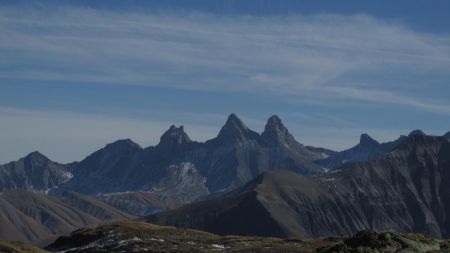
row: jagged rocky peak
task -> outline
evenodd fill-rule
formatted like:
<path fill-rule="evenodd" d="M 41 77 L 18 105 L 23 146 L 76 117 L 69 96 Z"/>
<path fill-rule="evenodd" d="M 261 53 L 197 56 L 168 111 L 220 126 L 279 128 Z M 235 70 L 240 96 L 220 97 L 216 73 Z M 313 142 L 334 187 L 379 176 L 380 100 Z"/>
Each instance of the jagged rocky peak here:
<path fill-rule="evenodd" d="M 26 161 L 34 163 L 45 163 L 50 161 L 51 160 L 44 155 L 38 151 L 35 151 L 28 154 L 28 155 L 22 158 L 25 162 Z"/>
<path fill-rule="evenodd" d="M 117 151 L 119 152 L 128 150 L 141 149 L 141 147 L 136 143 L 129 139 L 122 139 L 106 145 L 104 149 L 106 150 Z"/>
<path fill-rule="evenodd" d="M 375 146 L 380 145 L 379 142 L 374 139 L 367 134 L 365 133 L 360 135 L 360 140 L 359 144 L 362 146 Z"/>
<path fill-rule="evenodd" d="M 424 136 L 426 135 L 422 130 L 418 129 L 417 130 L 413 130 L 408 136 Z"/>
<path fill-rule="evenodd" d="M 286 127 L 283 124 L 281 120 L 278 116 L 274 115 L 268 119 L 268 120 L 263 133 L 262 132 L 262 137 L 267 140 L 271 142 L 277 143 L 284 142 L 293 138 Z"/>
<path fill-rule="evenodd" d="M 276 135 L 283 134 L 284 134 L 288 132 L 287 128 L 284 126 L 281 120 L 277 115 L 273 115 L 268 119 L 264 132 L 270 134 L 268 133 L 278 134 Z"/>
<path fill-rule="evenodd" d="M 246 139 L 250 139 L 255 137 L 259 135 L 258 134 L 249 129 L 243 122 L 242 120 L 237 117 L 233 112 L 232 114 L 230 114 L 225 124 L 220 131 L 216 139 L 220 140 L 237 141 L 235 140 L 241 141 Z"/>
<path fill-rule="evenodd" d="M 161 136 L 159 145 L 165 146 L 169 146 L 180 145 L 192 142 L 184 130 L 184 127 L 182 126 L 177 127 L 173 125 L 171 125 L 169 129 Z"/>
<path fill-rule="evenodd" d="M 223 130 L 231 130 L 235 129 L 240 130 L 247 130 L 248 128 L 243 122 L 242 120 L 237 117 L 234 113 L 231 113 L 227 119 L 226 123 L 225 124 L 222 129 Z"/>
<path fill-rule="evenodd" d="M 23 158 L 30 159 L 48 159 L 47 157 L 38 151 L 34 151 L 30 153 L 26 156 Z"/>
<path fill-rule="evenodd" d="M 409 150 L 420 145 L 424 147 L 430 148 L 429 144 L 435 142 L 435 137 L 437 136 L 431 136 L 424 133 L 423 131 L 419 130 L 413 130 L 408 136 L 398 147 L 400 149 Z"/>
<path fill-rule="evenodd" d="M 449 138 L 450 138 L 450 131 L 447 132 L 447 133 L 442 136 Z"/>

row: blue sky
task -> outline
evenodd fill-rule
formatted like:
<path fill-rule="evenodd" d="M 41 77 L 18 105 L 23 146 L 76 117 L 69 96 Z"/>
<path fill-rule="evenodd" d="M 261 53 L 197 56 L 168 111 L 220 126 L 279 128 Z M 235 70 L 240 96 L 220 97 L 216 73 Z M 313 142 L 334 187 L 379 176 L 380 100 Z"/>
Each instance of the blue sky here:
<path fill-rule="evenodd" d="M 229 113 L 234 112 L 252 128 L 261 132 L 267 117 L 278 114 L 298 140 L 305 144 L 341 150 L 356 144 L 361 133 L 367 133 L 381 141 L 388 141 L 419 127 L 429 134 L 440 135 L 450 130 L 450 1 L 274 1 L 266 0 L 214 1 L 208 0 L 188 1 L 132 1 L 0 1 L 0 163 L 14 160 L 36 149 L 59 162 L 79 160 L 109 142 L 123 138 L 130 138 L 143 146 L 156 145 L 161 134 L 172 124 L 183 125 L 192 139 L 202 141 L 215 136 Z"/>

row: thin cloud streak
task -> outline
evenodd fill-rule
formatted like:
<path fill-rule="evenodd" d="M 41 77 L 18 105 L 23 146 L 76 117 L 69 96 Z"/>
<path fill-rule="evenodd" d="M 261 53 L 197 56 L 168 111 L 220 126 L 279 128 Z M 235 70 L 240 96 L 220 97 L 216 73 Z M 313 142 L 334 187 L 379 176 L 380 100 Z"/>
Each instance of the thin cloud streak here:
<path fill-rule="evenodd" d="M 413 107 L 419 108 L 426 111 L 433 112 L 441 113 L 450 115 L 450 105 L 444 105 L 438 104 L 431 102 L 426 102 L 416 99 L 409 97 L 403 96 L 388 92 L 384 91 L 350 88 L 341 88 L 335 89 L 337 94 L 339 93 L 343 96 L 348 96 L 349 98 L 360 99 L 365 101 L 369 101 L 379 103 L 398 104 Z"/>
<path fill-rule="evenodd" d="M 4 56 L 0 61 L 0 79 L 11 78 L 15 79 L 105 83 L 112 84 L 159 86 L 183 89 L 220 91 L 227 92 L 260 92 L 273 94 L 275 99 L 318 100 L 324 105 L 333 105 L 338 100 L 349 100 L 362 103 L 388 103 L 417 109 L 439 114 L 450 115 L 450 104 L 444 101 L 436 102 L 402 92 L 412 86 L 421 87 L 424 83 L 405 83 L 395 90 L 376 81 L 381 71 L 403 75 L 419 72 L 429 76 L 447 73 L 450 68 L 450 36 L 417 33 L 398 23 L 381 21 L 366 15 L 346 16 L 328 15 L 273 17 L 220 16 L 198 13 L 189 13 L 185 15 L 153 13 L 117 12 L 100 11 L 65 6 L 54 12 L 46 10 L 22 10 L 7 8 L 0 11 L 1 26 L 0 51 Z M 368 86 L 362 86 L 355 74 L 365 73 L 367 79 L 376 79 Z"/>

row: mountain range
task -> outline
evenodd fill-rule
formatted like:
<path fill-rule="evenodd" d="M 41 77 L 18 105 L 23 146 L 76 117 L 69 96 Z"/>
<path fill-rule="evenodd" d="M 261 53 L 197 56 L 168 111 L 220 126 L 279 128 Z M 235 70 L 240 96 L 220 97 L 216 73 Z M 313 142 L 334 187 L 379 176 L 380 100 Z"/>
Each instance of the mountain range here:
<path fill-rule="evenodd" d="M 192 141 L 182 127 L 171 126 L 161 137 L 158 145 L 143 148 L 129 139 L 116 141 L 93 153 L 81 161 L 68 164 L 61 164 L 53 162 L 38 152 L 34 152 L 17 161 L 0 166 L 0 190 L 26 189 L 31 191 L 48 193 L 52 195 L 58 195 L 67 190 L 93 195 L 127 192 L 154 192 L 168 206 L 180 205 L 200 199 L 211 194 L 218 194 L 231 191 L 245 184 L 263 172 L 270 170 L 289 170 L 304 175 L 314 175 L 337 167 L 348 162 L 372 160 L 388 152 L 404 140 L 404 136 L 393 142 L 380 144 L 364 133 L 358 145 L 350 149 L 340 152 L 315 147 L 305 146 L 296 140 L 276 115 L 268 119 L 264 131 L 260 134 L 248 128 L 235 114 L 231 114 L 217 136 L 205 142 Z"/>
<path fill-rule="evenodd" d="M 212 193 L 225 192 L 235 189 L 251 180 L 262 172 L 276 168 L 291 170 L 303 174 L 309 175 L 321 172 L 321 167 L 313 162 L 319 156 L 296 141 L 276 115 L 270 118 L 262 134 L 252 131 L 235 115 L 231 114 L 217 136 L 203 143 L 192 141 L 182 127 L 171 126 L 161 137 L 158 145 L 146 148 L 141 148 L 130 140 L 121 140 L 113 143 L 94 153 L 76 165 L 73 171 L 73 177 L 59 186 L 58 191 L 70 190 L 88 194 L 93 194 L 132 191 L 157 191 L 172 196 L 178 196 L 180 203 L 187 203 Z M 179 181 L 180 183 L 171 186 L 170 181 Z M 186 196 L 179 196 L 179 194 L 189 192 Z"/>
<path fill-rule="evenodd" d="M 450 237 L 450 153 L 450 142 L 448 138 L 412 133 L 392 151 L 374 160 L 363 162 L 348 163 L 329 173 L 313 176 L 304 176 L 288 171 L 272 171 L 264 173 L 243 187 L 220 198 L 196 203 L 173 210 L 155 214 L 146 218 L 148 222 L 159 224 L 199 229 L 219 234 L 253 235 L 264 236 L 313 238 L 336 235 L 351 235 L 361 230 L 370 229 L 380 231 L 390 230 L 428 234 L 437 237 Z"/>
<path fill-rule="evenodd" d="M 339 152 L 319 147 L 305 146 L 297 141 L 277 116 L 270 116 L 262 133 L 251 130 L 235 114 L 231 114 L 215 138 L 202 142 L 192 141 L 182 127 L 171 126 L 161 137 L 158 145 L 143 148 L 129 139 L 119 140 L 109 144 L 78 162 L 63 164 L 52 161 L 37 151 L 18 160 L 0 166 L 0 218 L 1 222 L 0 239 L 40 242 L 79 228 L 112 220 L 142 218 L 150 222 L 204 230 L 223 235 L 227 234 L 311 238 L 336 235 L 350 235 L 364 229 L 384 230 L 388 229 L 429 234 L 438 237 L 448 237 L 449 193 L 444 183 L 448 178 L 450 132 L 441 137 L 429 136 L 418 130 L 387 143 L 380 143 L 363 133 L 357 146 Z"/>
<path fill-rule="evenodd" d="M 397 139 L 393 141 L 384 143 L 380 143 L 372 138 L 367 134 L 362 134 L 360 137 L 360 142 L 355 146 L 349 149 L 339 152 L 334 153 L 327 157 L 316 162 L 329 170 L 333 170 L 346 163 L 350 162 L 367 161 L 375 159 L 391 151 L 405 140 L 407 136 L 401 136 Z"/>

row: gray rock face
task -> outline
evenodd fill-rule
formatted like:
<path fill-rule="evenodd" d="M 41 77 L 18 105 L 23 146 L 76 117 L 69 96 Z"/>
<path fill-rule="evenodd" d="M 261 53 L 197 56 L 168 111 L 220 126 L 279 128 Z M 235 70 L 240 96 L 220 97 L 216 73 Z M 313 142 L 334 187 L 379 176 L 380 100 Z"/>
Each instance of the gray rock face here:
<path fill-rule="evenodd" d="M 103 192 L 103 190 L 107 190 L 111 192 L 119 191 L 123 191 L 133 183 L 127 181 L 127 174 L 132 172 L 127 170 L 134 164 L 135 155 L 143 150 L 140 146 L 128 139 L 126 140 L 120 140 L 107 145 L 103 148 L 95 152 L 74 166 L 73 173 L 74 177 L 67 181 L 66 183 L 51 191 L 50 194 L 59 194 L 67 190 L 79 192 L 87 194 L 95 194 Z"/>
<path fill-rule="evenodd" d="M 0 191 L 4 191 L 18 189 L 24 189 L 37 192 L 46 192 L 55 187 L 69 180 L 72 176 L 71 172 L 63 165 L 53 162 L 43 155 L 38 152 L 33 152 L 23 158 L 22 158 L 17 161 L 2 165 L 0 165 Z"/>
<path fill-rule="evenodd" d="M 324 159 L 320 159 L 315 162 L 329 170 L 335 169 L 344 164 L 351 162 L 356 162 L 367 161 L 375 159 L 389 152 L 403 142 L 406 138 L 406 136 L 401 136 L 396 140 L 391 142 L 381 143 L 381 144 L 372 138 L 367 134 L 362 134 L 360 138 L 359 144 L 352 148 L 340 152 L 332 153 Z"/>
<path fill-rule="evenodd" d="M 159 182 L 152 187 L 149 191 L 157 195 L 162 203 L 168 207 L 178 207 L 179 205 L 193 202 L 201 198 L 209 195 L 209 191 L 206 185 L 206 178 L 201 176 L 193 164 L 191 163 L 182 162 L 182 163 L 170 166 L 166 169 L 167 175 Z"/>
<path fill-rule="evenodd" d="M 244 142 L 248 140 L 256 140 L 260 139 L 260 135 L 256 132 L 249 129 L 235 114 L 231 114 L 228 118 L 225 124 L 220 131 L 217 137 L 213 141 L 218 143 L 223 144 L 231 142 Z"/>
<path fill-rule="evenodd" d="M 173 195 L 172 200 L 176 200 L 183 204 L 193 201 L 210 193 L 226 192 L 234 189 L 253 179 L 265 170 L 280 169 L 292 170 L 304 174 L 313 174 L 321 171 L 320 167 L 313 162 L 319 155 L 307 149 L 303 145 L 296 141 L 278 117 L 274 116 L 270 118 L 262 135 L 250 129 L 235 115 L 231 114 L 220 131 L 217 137 L 204 143 L 192 142 L 182 127 L 171 126 L 161 137 L 160 143 L 156 146 L 143 149 L 129 140 L 117 141 L 94 153 L 76 165 L 73 171 L 75 177 L 52 192 L 56 194 L 65 190 L 77 191 L 87 194 L 96 194 L 131 191 L 158 191 L 163 196 Z M 168 186 L 161 190 L 162 185 Z"/>
<path fill-rule="evenodd" d="M 208 182 L 208 186 L 211 192 L 224 191 L 228 191 L 243 185 L 265 171 L 276 169 L 283 169 L 309 175 L 322 172 L 321 168 L 312 162 L 318 155 L 306 149 L 303 145 L 296 141 L 286 128 L 275 115 L 269 119 L 264 131 L 261 135 L 249 129 L 232 113 L 217 137 L 205 143 L 206 159 L 201 162 L 202 166 L 198 166 L 205 171 Z M 223 133 L 236 133 L 226 135 Z"/>
<path fill-rule="evenodd" d="M 262 137 L 270 143 L 275 144 L 294 142 L 296 142 L 294 138 L 289 132 L 278 117 L 274 115 L 269 118 L 264 130 L 263 134 L 262 132 Z"/>
<path fill-rule="evenodd" d="M 178 127 L 178 128 L 173 125 L 161 136 L 159 146 L 162 148 L 166 148 L 171 149 L 169 148 L 175 147 L 179 145 L 187 144 L 191 142 L 192 142 L 188 136 L 184 131 L 184 127 L 182 126 Z"/>
<path fill-rule="evenodd" d="M 316 161 L 319 161 L 325 159 L 338 153 L 340 153 L 339 152 L 324 148 L 309 146 L 305 146 L 305 148 L 316 156 Z"/>
<path fill-rule="evenodd" d="M 450 237 L 450 154 L 450 142 L 447 138 L 419 135 L 412 135 L 391 152 L 373 161 L 346 164 L 336 171 L 319 176 L 307 177 L 287 171 L 266 172 L 243 187 L 221 198 L 192 204 L 170 211 L 148 216 L 147 221 L 158 224 L 171 225 L 199 229 L 221 234 L 256 235 L 283 237 L 299 236 L 308 238 L 338 235 L 350 235 L 362 230 L 369 229 L 381 231 L 389 230 L 429 234 L 436 237 Z"/>
<path fill-rule="evenodd" d="M 261 135 L 262 138 L 270 147 L 278 149 L 282 149 L 286 152 L 292 154 L 290 155 L 296 156 L 300 159 L 305 163 L 311 160 L 321 156 L 312 149 L 307 148 L 296 140 L 284 125 L 278 117 L 275 115 L 270 117 L 265 127 L 264 131 Z"/>

